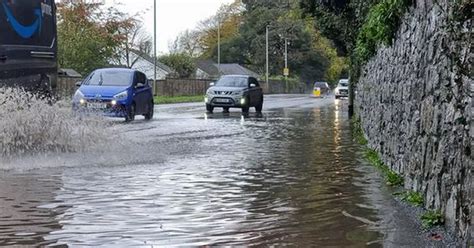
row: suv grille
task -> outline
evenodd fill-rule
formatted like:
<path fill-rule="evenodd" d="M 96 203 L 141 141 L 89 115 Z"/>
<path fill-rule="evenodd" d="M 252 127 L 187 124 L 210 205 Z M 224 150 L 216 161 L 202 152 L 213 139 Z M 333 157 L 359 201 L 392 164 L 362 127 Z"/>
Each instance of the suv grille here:
<path fill-rule="evenodd" d="M 232 95 L 232 91 L 214 91 L 214 94 L 217 95 Z"/>

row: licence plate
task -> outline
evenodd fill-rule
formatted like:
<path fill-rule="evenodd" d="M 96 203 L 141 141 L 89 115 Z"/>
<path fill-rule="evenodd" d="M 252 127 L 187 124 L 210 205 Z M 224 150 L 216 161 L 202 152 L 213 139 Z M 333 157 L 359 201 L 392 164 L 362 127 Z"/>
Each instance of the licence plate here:
<path fill-rule="evenodd" d="M 216 99 L 215 102 L 220 103 L 229 103 L 232 101 L 229 99 Z"/>
<path fill-rule="evenodd" d="M 89 103 L 88 106 L 88 108 L 95 109 L 103 109 L 107 108 L 107 105 L 104 103 Z"/>

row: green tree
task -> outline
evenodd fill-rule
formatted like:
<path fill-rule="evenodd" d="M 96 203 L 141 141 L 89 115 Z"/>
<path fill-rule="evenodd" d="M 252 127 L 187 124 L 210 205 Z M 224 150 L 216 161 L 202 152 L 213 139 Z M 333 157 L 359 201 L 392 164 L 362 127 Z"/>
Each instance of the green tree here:
<path fill-rule="evenodd" d="M 182 78 L 188 78 L 192 76 L 196 69 L 195 61 L 194 60 L 189 54 L 183 53 L 173 53 L 168 55 L 164 55 L 158 58 L 159 61 L 164 64 L 174 69 L 177 77 Z"/>
<path fill-rule="evenodd" d="M 58 61 L 60 66 L 64 68 L 72 68 L 84 75 L 89 73 L 95 69 L 109 65 L 115 59 L 120 55 L 120 48 L 126 39 L 126 34 L 120 34 L 119 30 L 130 25 L 130 19 L 123 19 L 124 14 L 119 12 L 113 8 L 106 10 L 101 9 L 100 5 L 94 4 L 88 4 L 81 2 L 76 3 L 58 4 Z"/>

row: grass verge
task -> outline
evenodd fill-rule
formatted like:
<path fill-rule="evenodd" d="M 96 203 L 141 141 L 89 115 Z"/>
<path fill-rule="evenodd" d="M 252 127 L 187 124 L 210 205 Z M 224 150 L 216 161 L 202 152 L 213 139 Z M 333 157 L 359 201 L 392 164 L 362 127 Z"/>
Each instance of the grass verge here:
<path fill-rule="evenodd" d="M 199 102 L 204 101 L 204 96 L 202 95 L 199 95 L 195 96 L 176 96 L 172 97 L 164 96 L 155 96 L 154 99 L 154 103 L 157 104 L 169 104 L 180 103 Z"/>

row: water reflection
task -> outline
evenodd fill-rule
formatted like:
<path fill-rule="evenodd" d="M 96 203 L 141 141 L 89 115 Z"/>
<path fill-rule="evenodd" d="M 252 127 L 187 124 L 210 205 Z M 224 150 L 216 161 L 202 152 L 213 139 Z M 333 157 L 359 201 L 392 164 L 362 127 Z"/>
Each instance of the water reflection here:
<path fill-rule="evenodd" d="M 60 190 L 62 184 L 60 175 L 25 174 L 27 175 L 16 174 L 0 175 L 0 246 L 19 245 L 29 245 L 33 244 L 42 246 L 57 242 L 45 240 L 45 236 L 54 231 L 63 228 L 59 222 L 59 218 L 68 207 L 61 204 L 54 208 L 48 208 L 44 206 L 56 201 L 56 191 Z"/>
<path fill-rule="evenodd" d="M 200 147 L 199 152 L 191 151 L 187 154 L 177 154 L 169 158 L 168 162 L 105 168 L 97 166 L 65 169 L 59 178 L 34 186 L 33 192 L 38 192 L 41 203 L 29 209 L 36 215 L 44 210 L 49 214 L 43 223 L 56 223 L 45 232 L 35 231 L 42 239 L 23 241 L 32 244 L 44 242 L 85 246 L 102 245 L 117 246 L 145 245 L 170 246 L 236 245 L 269 245 L 273 244 L 299 246 L 379 246 L 380 233 L 372 230 L 371 225 L 350 216 L 360 216 L 376 222 L 376 213 L 371 208 L 361 207 L 368 204 L 361 184 L 362 172 L 358 171 L 357 156 L 358 146 L 352 142 L 348 120 L 333 105 L 324 108 L 283 110 L 268 113 L 262 118 L 254 116 L 243 118 L 237 112 L 226 116 L 216 114 L 203 117 L 212 128 L 206 131 L 183 133 L 181 139 Z M 4 225 L 1 236 L 19 244 L 24 239 L 14 239 L 17 229 Z M 26 199 L 21 193 L 12 189 L 0 195 L 11 195 L 8 199 Z M 201 125 L 204 119 L 194 119 L 187 122 L 188 127 Z M 12 216 L 11 220 L 18 221 L 22 219 L 33 225 L 28 216 Z M 38 175 L 27 175 L 34 181 L 45 176 L 40 171 Z M 14 212 L 16 203 L 4 206 Z M 38 201 L 33 193 L 31 199 Z"/>

